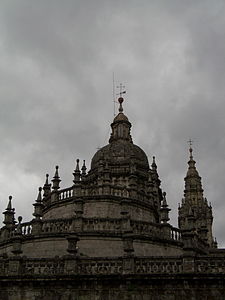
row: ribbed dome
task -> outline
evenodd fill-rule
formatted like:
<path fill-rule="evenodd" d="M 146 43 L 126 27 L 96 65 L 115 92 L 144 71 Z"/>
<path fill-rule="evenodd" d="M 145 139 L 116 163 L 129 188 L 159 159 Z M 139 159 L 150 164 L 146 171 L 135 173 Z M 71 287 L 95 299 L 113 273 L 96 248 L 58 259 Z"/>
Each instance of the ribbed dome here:
<path fill-rule="evenodd" d="M 149 169 L 149 165 L 147 157 L 144 151 L 139 147 L 128 141 L 122 140 L 117 140 L 105 146 L 96 152 L 96 153 L 92 159 L 91 165 L 91 169 L 96 169 L 99 165 L 100 161 L 106 161 L 111 165 L 118 165 L 129 164 L 131 160 L 131 159 L 136 162 L 134 163 L 144 169 L 148 170 Z"/>

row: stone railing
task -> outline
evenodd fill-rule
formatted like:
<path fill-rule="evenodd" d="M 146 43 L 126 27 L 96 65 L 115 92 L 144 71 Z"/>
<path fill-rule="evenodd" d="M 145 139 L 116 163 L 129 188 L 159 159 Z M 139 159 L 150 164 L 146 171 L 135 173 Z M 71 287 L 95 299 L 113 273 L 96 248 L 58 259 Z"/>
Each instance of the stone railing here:
<path fill-rule="evenodd" d="M 20 228 L 22 235 L 30 235 L 32 232 L 32 223 L 30 222 L 26 222 L 21 224 L 21 230 Z M 17 227 L 18 229 L 18 226 Z"/>
<path fill-rule="evenodd" d="M 181 233 L 180 229 L 173 227 L 171 227 L 171 239 L 178 241 L 182 240 L 181 239 Z"/>
<path fill-rule="evenodd" d="M 141 236 L 159 238 L 163 237 L 169 240 L 180 241 L 180 230 L 169 225 L 167 235 L 164 234 L 163 227 L 161 224 L 156 224 L 144 221 L 140 221 L 130 220 L 127 226 L 130 228 L 130 232 L 137 236 Z M 123 233 L 123 225 L 124 219 L 94 218 L 82 218 L 81 222 L 82 226 L 78 229 L 77 233 L 82 232 L 94 233 L 97 232 L 114 234 L 118 235 Z M 41 226 L 40 224 L 39 234 L 42 235 L 54 234 L 63 233 L 70 233 L 76 231 L 76 218 L 66 218 L 64 219 L 41 220 Z M 17 224 L 10 232 L 7 236 L 6 239 L 13 237 L 17 234 L 21 234 L 23 236 L 29 236 L 33 234 L 32 230 L 33 222 L 25 222 L 27 223 Z"/>
<path fill-rule="evenodd" d="M 85 231 L 89 232 L 90 231 L 98 231 L 115 232 L 120 232 L 121 230 L 121 219 L 116 219 L 98 218 L 84 218 L 83 221 L 83 229 L 84 233 Z"/>
<path fill-rule="evenodd" d="M 79 187 L 78 191 L 77 189 L 76 191 L 76 187 L 71 187 L 60 190 L 56 192 L 52 192 L 55 193 L 57 201 L 69 200 L 74 197 L 79 196 L 79 197 L 88 196 L 114 196 L 119 197 L 128 198 L 132 195 L 130 195 L 130 190 L 126 188 L 122 187 L 116 186 L 113 187 L 109 185 L 110 186 L 95 185 L 97 186 L 93 186 L 90 188 L 86 188 L 84 189 Z M 135 195 L 136 200 L 149 204 L 149 200 L 145 194 L 137 190 L 135 193 L 136 197 Z M 49 203 L 51 203 L 51 197 L 47 197 L 46 199 L 50 201 Z"/>
<path fill-rule="evenodd" d="M 175 275 L 191 273 L 200 274 L 220 274 L 225 275 L 225 266 L 224 257 L 215 258 L 209 257 L 201 257 L 188 259 L 175 257 L 138 257 L 100 258 L 86 258 L 71 256 L 51 258 L 31 259 L 19 256 L 11 258 L 0 258 L 0 276 L 28 276 L 37 275 L 41 276 L 68 275 L 85 275 L 89 276 L 102 275 L 118 275 L 129 274 L 152 275 Z"/>
<path fill-rule="evenodd" d="M 122 274 L 123 272 L 123 262 L 121 258 L 120 258 L 115 260 L 105 259 L 98 259 L 100 260 L 93 259 L 95 260 L 91 259 L 82 260 L 78 263 L 78 267 L 77 272 L 82 275 L 87 274 L 92 275 L 103 274 L 107 275 L 108 274 Z"/>
<path fill-rule="evenodd" d="M 58 192 L 57 191 L 58 197 L 58 198 L 60 201 L 63 200 L 72 198 L 74 195 L 73 191 L 73 187 L 68 188 L 64 189 L 63 189 Z"/>
<path fill-rule="evenodd" d="M 169 231 L 168 236 L 165 236 L 163 230 L 164 227 L 160 224 L 156 224 L 142 221 L 133 221 L 132 219 L 131 224 L 132 231 L 134 234 L 150 236 L 155 237 L 161 237 L 169 239 L 176 241 L 180 241 L 181 239 L 181 234 L 179 229 L 171 226 L 169 225 L 168 229 Z"/>
<path fill-rule="evenodd" d="M 152 223 L 141 221 L 137 221 L 131 220 L 131 228 L 133 233 L 139 235 L 139 234 L 141 235 L 156 236 L 160 236 L 161 232 L 160 227 L 160 225 L 157 225 Z"/>

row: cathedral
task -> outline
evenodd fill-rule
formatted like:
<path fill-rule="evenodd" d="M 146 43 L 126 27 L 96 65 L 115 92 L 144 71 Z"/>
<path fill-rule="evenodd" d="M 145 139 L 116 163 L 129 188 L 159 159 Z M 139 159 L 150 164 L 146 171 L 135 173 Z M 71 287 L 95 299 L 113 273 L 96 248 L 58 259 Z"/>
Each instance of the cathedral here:
<path fill-rule="evenodd" d="M 97 151 L 92 158 L 90 170 L 86 168 L 85 161 L 80 162 L 77 158 L 70 187 L 64 189 L 60 188 L 60 168 L 56 166 L 54 177 L 50 181 L 48 173 L 43 187 L 39 188 L 37 198 L 33 204 L 33 215 L 30 222 L 23 222 L 22 216 L 16 217 L 11 195 L 5 209 L 3 225 L 0 230 L 0 300 L 140 300 L 211 299 L 220 300 L 225 299 L 225 249 L 218 249 L 216 240 L 213 236 L 212 229 L 213 217 L 211 205 L 204 196 L 200 176 L 197 170 L 192 148 L 190 144 L 187 172 L 184 181 L 184 193 L 182 201 L 178 208 L 178 229 L 170 224 L 170 210 L 165 191 L 162 191 L 155 156 L 150 163 L 144 151 L 134 143 L 131 134 L 131 124 L 123 109 L 124 99 L 119 95 L 119 110 L 111 125 L 111 133 L 108 144 Z"/>

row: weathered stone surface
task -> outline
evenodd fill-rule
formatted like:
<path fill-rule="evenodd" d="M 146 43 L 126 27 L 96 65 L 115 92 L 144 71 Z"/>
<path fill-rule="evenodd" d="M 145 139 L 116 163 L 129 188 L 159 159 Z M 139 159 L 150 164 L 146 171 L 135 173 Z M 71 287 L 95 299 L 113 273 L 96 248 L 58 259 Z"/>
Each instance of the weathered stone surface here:
<path fill-rule="evenodd" d="M 74 171 L 73 186 L 61 190 L 59 185 L 61 181 L 57 166 L 52 182 L 52 189 L 47 176 L 43 189 L 39 188 L 38 196 L 34 204 L 34 218 L 29 222 L 22 223 L 22 216 L 15 222 L 15 211 L 12 205 L 12 199 L 10 195 L 8 205 L 4 213 L 4 225 L 0 230 L 0 300 L 191 300 L 225 300 L 225 250 L 217 248 L 217 244 L 212 235 L 212 208 L 204 197 L 200 177 L 195 166 L 191 148 L 188 171 L 185 180 L 184 198 L 179 209 L 179 228 L 173 227 L 169 222 L 169 209 L 165 192 L 162 192 L 155 157 L 150 168 L 147 156 L 141 148 L 133 144 L 130 132 L 131 125 L 122 108 L 123 98 L 119 97 L 119 113 L 114 119 L 109 144 L 97 151 L 93 158 L 90 171 L 86 173 L 85 161 L 80 171 L 78 159 Z"/>

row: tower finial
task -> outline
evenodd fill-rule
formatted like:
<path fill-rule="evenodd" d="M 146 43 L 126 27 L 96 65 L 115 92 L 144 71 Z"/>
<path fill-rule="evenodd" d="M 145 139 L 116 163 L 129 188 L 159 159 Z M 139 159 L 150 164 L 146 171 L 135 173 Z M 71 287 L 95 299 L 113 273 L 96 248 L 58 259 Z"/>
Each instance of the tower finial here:
<path fill-rule="evenodd" d="M 118 101 L 120 105 L 119 108 L 119 113 L 122 113 L 123 111 L 123 109 L 122 104 L 124 100 L 122 96 L 122 95 L 126 93 L 125 89 L 124 91 L 125 87 L 121 82 L 119 86 L 116 87 L 119 88 L 120 91 L 119 92 L 117 95 L 119 95 Z"/>
<path fill-rule="evenodd" d="M 192 156 L 193 151 L 192 147 L 193 143 L 193 140 L 189 139 L 188 143 L 189 145 L 190 159 L 193 159 L 193 154 Z"/>

